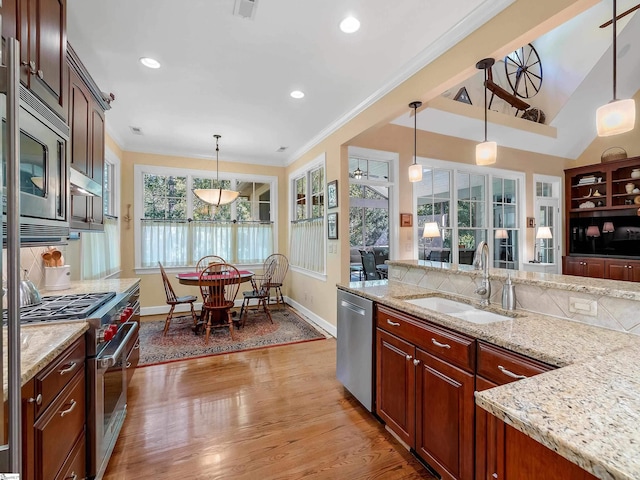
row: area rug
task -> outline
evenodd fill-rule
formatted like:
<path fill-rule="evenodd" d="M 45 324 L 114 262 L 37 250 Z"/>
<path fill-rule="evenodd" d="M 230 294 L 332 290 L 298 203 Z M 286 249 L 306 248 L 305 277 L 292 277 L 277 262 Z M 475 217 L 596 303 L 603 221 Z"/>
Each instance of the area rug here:
<path fill-rule="evenodd" d="M 234 328 L 235 341 L 231 339 L 228 329 L 212 329 L 208 344 L 205 345 L 205 335 L 194 335 L 192 317 L 179 317 L 172 320 L 167 336 L 163 336 L 165 320 L 143 321 L 140 326 L 140 359 L 139 366 L 144 366 L 199 357 L 301 342 L 325 339 L 326 337 L 293 311 L 290 307 L 271 309 L 273 325 L 263 313 L 250 311 L 243 328 Z"/>

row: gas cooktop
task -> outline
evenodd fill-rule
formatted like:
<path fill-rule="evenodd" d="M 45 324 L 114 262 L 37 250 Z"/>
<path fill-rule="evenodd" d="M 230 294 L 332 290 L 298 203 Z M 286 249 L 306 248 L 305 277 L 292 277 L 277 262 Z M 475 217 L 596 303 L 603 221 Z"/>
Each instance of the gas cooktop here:
<path fill-rule="evenodd" d="M 88 318 L 90 314 L 106 303 L 117 294 L 114 292 L 73 294 L 42 297 L 42 303 L 35 305 L 21 307 L 20 312 L 21 323 L 41 322 L 46 321 L 78 319 Z M 3 321 L 6 325 L 7 317 L 7 311 L 3 310 Z"/>

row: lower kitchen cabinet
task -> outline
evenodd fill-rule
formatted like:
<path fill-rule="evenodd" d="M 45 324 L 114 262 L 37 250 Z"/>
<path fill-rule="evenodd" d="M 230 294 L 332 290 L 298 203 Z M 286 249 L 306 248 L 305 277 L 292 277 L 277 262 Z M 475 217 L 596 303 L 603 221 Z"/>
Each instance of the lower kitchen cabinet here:
<path fill-rule="evenodd" d="M 600 258 L 586 257 L 581 257 L 565 256 L 563 259 L 563 275 L 570 275 L 585 276 L 593 278 L 605 278 L 605 264 L 604 259 Z"/>
<path fill-rule="evenodd" d="M 619 280 L 636 282 L 640 282 L 640 261 L 636 261 L 620 259 L 607 259 L 605 262 L 605 278 L 615 280 Z"/>
<path fill-rule="evenodd" d="M 85 364 L 85 342 L 83 336 L 67 349 L 22 387 L 23 428 L 23 480 L 44 480 L 72 478 L 82 479 L 86 478 L 86 403 Z"/>
<path fill-rule="evenodd" d="M 376 352 L 376 413 L 398 437 L 412 449 L 444 479 L 473 479 L 474 451 L 474 361 L 475 341 L 467 337 L 384 307 L 379 306 L 377 311 Z"/>

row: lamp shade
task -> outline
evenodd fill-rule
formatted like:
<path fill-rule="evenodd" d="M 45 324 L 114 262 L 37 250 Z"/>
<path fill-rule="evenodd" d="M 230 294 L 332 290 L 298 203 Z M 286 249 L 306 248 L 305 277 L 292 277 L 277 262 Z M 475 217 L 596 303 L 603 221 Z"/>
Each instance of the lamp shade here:
<path fill-rule="evenodd" d="M 632 99 L 625 99 L 623 100 L 616 100 L 609 103 L 598 108 L 596 114 L 596 120 L 598 136 L 611 136 L 627 132 L 633 130 L 635 125 L 635 101 Z"/>
<path fill-rule="evenodd" d="M 602 230 L 603 233 L 610 233 L 614 232 L 615 229 L 613 223 L 611 222 L 604 222 Z"/>
<path fill-rule="evenodd" d="M 599 237 L 600 235 L 600 231 L 598 227 L 598 226 L 593 225 L 587 227 L 586 236 L 591 237 Z"/>
<path fill-rule="evenodd" d="M 542 226 L 538 228 L 536 235 L 536 239 L 549 239 L 553 238 L 552 235 L 550 228 L 546 226 Z M 599 231 L 598 234 L 599 236 Z"/>
<path fill-rule="evenodd" d="M 424 224 L 423 234 L 423 238 L 432 238 L 439 237 L 440 235 L 440 231 L 437 223 L 435 222 L 428 222 Z"/>
<path fill-rule="evenodd" d="M 408 168 L 409 180 L 411 182 L 418 182 L 422 180 L 422 165 L 418 164 L 413 164 Z"/>
<path fill-rule="evenodd" d="M 194 189 L 193 192 L 199 199 L 208 204 L 218 206 L 231 203 L 238 197 L 239 193 L 238 191 L 233 191 L 220 188 L 216 188 L 212 189 Z"/>
<path fill-rule="evenodd" d="M 507 239 L 508 237 L 508 233 L 506 229 L 497 229 L 495 232 L 495 238 L 498 239 Z"/>
<path fill-rule="evenodd" d="M 496 163 L 497 153 L 497 143 L 492 141 L 486 141 L 476 145 L 476 164 L 483 166 L 492 164 Z"/>

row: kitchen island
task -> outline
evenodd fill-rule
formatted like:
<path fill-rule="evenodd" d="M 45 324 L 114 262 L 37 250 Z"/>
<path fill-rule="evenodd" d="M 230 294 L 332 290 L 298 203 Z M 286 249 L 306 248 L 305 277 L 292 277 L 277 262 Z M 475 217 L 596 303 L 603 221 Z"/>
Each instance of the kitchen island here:
<path fill-rule="evenodd" d="M 476 393 L 476 403 L 501 420 L 534 439 L 600 479 L 625 479 L 640 478 L 640 437 L 636 427 L 640 419 L 640 368 L 635 360 L 640 358 L 640 336 L 539 313 L 518 309 L 509 320 L 493 323 L 477 324 L 410 304 L 405 300 L 434 295 L 473 303 L 473 290 L 469 291 L 467 281 L 476 277 L 478 272 L 458 271 L 448 273 L 445 282 L 436 269 L 410 262 L 390 262 L 390 281 L 354 282 L 337 287 L 412 316 L 561 368 L 513 383 Z M 529 272 L 520 272 L 515 275 L 523 292 L 528 288 L 555 288 L 600 299 L 604 305 L 614 299 L 637 302 L 639 292 L 637 286 L 624 283 L 590 280 L 584 284 L 574 284 L 575 279 L 557 275 L 540 275 Z M 500 284 L 505 276 L 504 271 L 491 271 L 492 283 Z M 488 310 L 505 315 L 513 315 L 500 309 L 494 301 Z M 637 318 L 637 309 L 621 313 Z M 412 277 L 411 283 L 404 283 Z"/>

